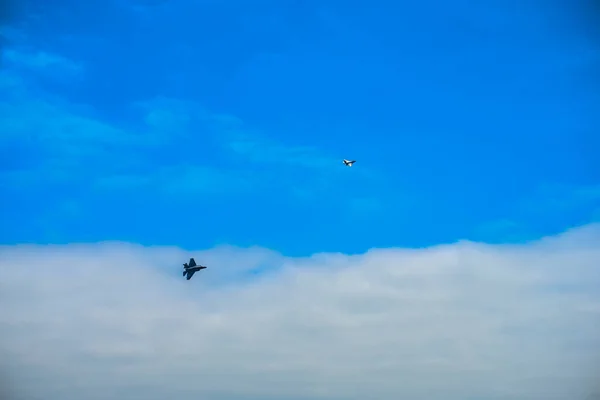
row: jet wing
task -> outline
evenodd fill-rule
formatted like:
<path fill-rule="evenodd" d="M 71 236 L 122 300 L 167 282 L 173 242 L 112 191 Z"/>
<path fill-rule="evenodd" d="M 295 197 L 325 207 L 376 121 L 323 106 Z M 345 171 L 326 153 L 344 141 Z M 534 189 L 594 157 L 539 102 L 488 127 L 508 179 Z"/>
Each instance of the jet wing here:
<path fill-rule="evenodd" d="M 194 258 L 190 258 L 189 265 L 189 267 L 194 267 L 196 266 L 196 262 L 195 262 Z"/>
<path fill-rule="evenodd" d="M 188 270 L 190 271 L 186 271 L 187 275 L 186 280 L 190 280 L 195 273 L 197 271 L 193 270 Z"/>

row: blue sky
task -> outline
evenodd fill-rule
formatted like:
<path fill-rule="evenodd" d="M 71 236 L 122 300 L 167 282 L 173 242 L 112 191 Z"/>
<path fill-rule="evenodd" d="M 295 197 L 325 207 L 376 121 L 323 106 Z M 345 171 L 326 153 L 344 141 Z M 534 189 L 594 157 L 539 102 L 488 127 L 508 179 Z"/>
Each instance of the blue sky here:
<path fill-rule="evenodd" d="M 0 195 L 2 199 L 0 240 L 3 244 L 88 242 L 106 240 L 200 248 L 226 243 L 240 246 L 259 245 L 293 256 L 325 251 L 356 253 L 375 247 L 421 246 L 467 239 L 491 242 L 524 241 L 600 219 L 600 176 L 597 86 L 591 85 L 590 72 L 598 61 L 598 48 L 578 25 L 576 15 L 559 2 L 525 1 L 516 8 L 504 1 L 471 2 L 313 1 L 108 1 L 100 3 L 63 0 L 50 3 L 27 1 L 16 7 L 4 32 L 7 37 L 0 78 Z M 354 168 L 344 168 L 342 158 L 357 159 Z"/>

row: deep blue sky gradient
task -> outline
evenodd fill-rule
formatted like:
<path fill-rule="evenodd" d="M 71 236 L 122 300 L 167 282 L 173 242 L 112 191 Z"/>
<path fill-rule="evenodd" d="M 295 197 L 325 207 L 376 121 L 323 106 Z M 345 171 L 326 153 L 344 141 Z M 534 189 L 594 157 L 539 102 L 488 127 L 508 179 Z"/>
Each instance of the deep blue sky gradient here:
<path fill-rule="evenodd" d="M 9 39 L 4 50 L 0 84 L 0 149 L 1 243 L 119 240 L 203 249 L 219 243 L 266 246 L 289 255 L 304 255 L 322 251 L 361 252 L 373 247 L 422 246 L 465 239 L 499 242 L 527 240 L 600 219 L 599 92 L 591 73 L 600 59 L 597 45 L 589 38 L 568 2 L 552 1 L 366 1 L 121 1 L 87 2 L 64 0 L 52 2 L 26 1 L 16 8 L 10 26 L 3 29 Z M 342 157 L 358 160 L 353 168 L 343 167 Z"/>

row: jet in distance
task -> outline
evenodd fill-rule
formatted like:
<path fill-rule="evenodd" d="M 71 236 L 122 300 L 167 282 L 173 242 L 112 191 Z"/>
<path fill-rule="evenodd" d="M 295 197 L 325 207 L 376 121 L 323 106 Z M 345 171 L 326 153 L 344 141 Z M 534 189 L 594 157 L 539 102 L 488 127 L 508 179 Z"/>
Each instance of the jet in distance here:
<path fill-rule="evenodd" d="M 196 263 L 194 259 L 195 258 L 190 258 L 189 264 L 185 263 L 183 264 L 184 268 L 183 272 L 183 276 L 186 276 L 186 280 L 190 280 L 195 273 L 196 272 L 207 268 L 206 266 L 198 265 Z"/>

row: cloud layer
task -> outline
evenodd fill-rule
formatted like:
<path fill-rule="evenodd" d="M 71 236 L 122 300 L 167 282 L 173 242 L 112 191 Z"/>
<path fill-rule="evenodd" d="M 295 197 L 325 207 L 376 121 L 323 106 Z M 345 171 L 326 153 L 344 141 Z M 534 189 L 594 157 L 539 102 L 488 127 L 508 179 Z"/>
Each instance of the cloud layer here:
<path fill-rule="evenodd" d="M 423 249 L 376 249 L 362 255 L 322 254 L 295 260 L 265 249 L 224 247 L 192 253 L 168 247 L 144 247 L 123 243 L 52 246 L 5 246 L 0 249 L 0 294 L 1 358 L 9 390 L 25 399 L 248 399 L 401 399 L 582 399 L 592 389 L 600 353 L 600 226 L 592 225 L 522 246 L 492 246 L 468 242 Z M 191 254 L 210 267 L 188 282 L 182 279 L 179 264 Z"/>

